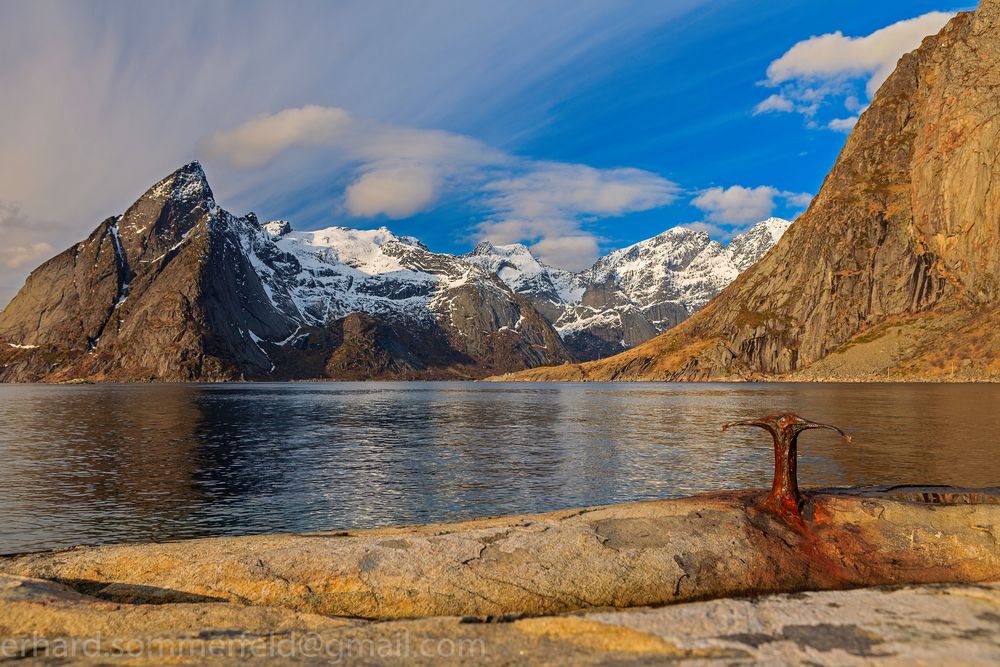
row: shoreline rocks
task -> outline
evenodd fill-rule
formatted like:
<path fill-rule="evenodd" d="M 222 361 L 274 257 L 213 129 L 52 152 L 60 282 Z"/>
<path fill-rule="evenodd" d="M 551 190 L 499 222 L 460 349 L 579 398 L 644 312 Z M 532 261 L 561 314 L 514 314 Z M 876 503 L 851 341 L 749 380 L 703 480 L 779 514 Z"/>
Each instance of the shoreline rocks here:
<path fill-rule="evenodd" d="M 359 531 L 255 536 L 78 548 L 0 557 L 0 660 L 18 660 L 20 664 L 294 664 L 317 661 L 352 664 L 648 664 L 652 661 L 705 665 L 758 664 L 997 664 L 1000 655 L 1000 489 L 901 486 L 807 492 L 801 517 L 783 517 L 765 510 L 763 491 L 727 492 L 686 498 L 441 524 Z"/>
<path fill-rule="evenodd" d="M 799 524 L 767 511 L 763 491 L 727 492 L 686 498 L 420 526 L 359 531 L 214 538 L 168 543 L 84 547 L 0 558 L 0 573 L 60 582 L 81 593 L 115 603 L 143 604 L 223 602 L 367 619 L 562 613 L 584 609 L 639 607 L 713 598 L 809 590 L 834 590 L 883 585 L 1000 581 L 1000 489 L 895 488 L 808 492 Z"/>

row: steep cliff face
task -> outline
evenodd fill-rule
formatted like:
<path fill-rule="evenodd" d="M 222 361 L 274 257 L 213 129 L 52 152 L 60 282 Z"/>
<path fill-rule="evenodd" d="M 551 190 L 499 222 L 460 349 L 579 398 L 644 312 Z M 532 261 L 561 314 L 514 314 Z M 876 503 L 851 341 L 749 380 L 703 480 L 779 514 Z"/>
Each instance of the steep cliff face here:
<path fill-rule="evenodd" d="M 217 207 L 200 166 L 193 162 L 159 182 L 119 217 L 105 220 L 90 237 L 37 268 L 0 316 L 3 367 L 0 377 L 7 381 L 58 380 L 79 377 L 115 379 L 213 380 L 267 371 L 271 365 L 265 355 L 248 343 L 252 328 L 263 334 L 284 332 L 289 324 L 269 306 L 253 270 L 233 248 L 230 237 L 234 230 L 254 227 L 254 219 L 233 217 Z"/>
<path fill-rule="evenodd" d="M 697 315 L 671 331 L 621 355 L 590 364 L 528 374 L 532 379 L 741 379 L 774 377 L 792 373 L 802 377 L 991 377 L 999 372 L 1000 346 L 994 326 L 1000 294 L 996 269 L 1000 255 L 1000 56 L 1000 0 L 986 0 L 975 13 L 961 13 L 937 35 L 926 39 L 919 49 L 903 57 L 859 121 L 811 207 L 763 260 L 751 267 Z"/>
<path fill-rule="evenodd" d="M 85 240 L 38 267 L 0 316 L 0 381 L 122 380 L 209 381 L 233 379 L 475 377 L 570 359 L 556 332 L 529 304 L 492 275 L 450 256 L 433 254 L 417 242 L 380 230 L 365 232 L 336 228 L 298 234 L 279 222 L 261 226 L 253 214 L 238 218 L 217 206 L 200 165 L 192 162 L 156 184 L 121 216 L 106 220 Z"/>

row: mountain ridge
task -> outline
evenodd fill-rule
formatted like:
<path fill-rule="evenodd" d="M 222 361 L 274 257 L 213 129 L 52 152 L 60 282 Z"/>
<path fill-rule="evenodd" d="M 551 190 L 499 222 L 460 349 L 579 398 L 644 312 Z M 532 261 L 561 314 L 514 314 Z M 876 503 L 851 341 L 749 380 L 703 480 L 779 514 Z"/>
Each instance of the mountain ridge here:
<path fill-rule="evenodd" d="M 199 162 L 189 163 L 156 183 L 121 215 L 105 219 L 88 238 L 38 266 L 0 316 L 0 381 L 136 380 L 213 381 L 248 379 L 468 379 L 568 361 L 574 357 L 546 315 L 535 306 L 536 295 L 515 291 L 495 272 L 468 257 L 434 253 L 414 237 L 399 236 L 384 227 L 367 231 L 340 227 L 298 232 L 285 220 L 260 222 L 253 213 L 236 217 L 218 205 Z"/>
<path fill-rule="evenodd" d="M 465 258 L 496 274 L 514 290 L 527 296 L 539 311 L 549 319 L 577 360 L 601 357 L 641 343 L 676 325 L 696 312 L 743 271 L 761 258 L 776 242 L 792 223 L 773 216 L 756 224 L 724 245 L 703 232 L 681 225 L 603 256 L 590 267 L 576 273 L 547 266 L 534 257 L 526 246 L 519 244 L 497 246 L 483 241 Z"/>

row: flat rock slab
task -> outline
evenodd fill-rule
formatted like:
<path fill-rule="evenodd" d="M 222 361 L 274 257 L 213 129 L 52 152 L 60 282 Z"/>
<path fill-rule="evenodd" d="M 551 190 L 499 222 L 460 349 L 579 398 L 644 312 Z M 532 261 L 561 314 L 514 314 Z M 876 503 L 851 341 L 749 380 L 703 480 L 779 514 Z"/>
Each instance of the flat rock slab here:
<path fill-rule="evenodd" d="M 765 593 L 927 583 L 1000 581 L 1000 508 L 995 491 L 938 490 L 929 503 L 920 493 L 881 491 L 859 496 L 842 491 L 809 494 L 799 522 L 785 520 L 762 508 L 763 492 L 734 492 L 677 499 L 446 524 L 353 532 L 296 534 L 207 539 L 161 544 L 92 547 L 0 558 L 0 573 L 57 581 L 80 593 L 110 602 L 194 604 L 224 602 L 347 617 L 374 619 L 557 613 L 594 608 L 624 608 Z"/>
<path fill-rule="evenodd" d="M 197 664 L 296 664 L 319 661 L 341 664 L 626 664 L 770 665 L 779 664 L 848 665 L 992 665 L 1000 663 L 1000 585 L 929 585 L 900 588 L 789 594 L 688 603 L 659 608 L 496 620 L 450 617 L 374 622 L 338 619 L 277 608 L 249 607 L 227 602 L 189 602 L 159 605 L 118 604 L 96 599 L 51 582 L 0 575 L 0 660 L 17 660 L 19 664 Z"/>

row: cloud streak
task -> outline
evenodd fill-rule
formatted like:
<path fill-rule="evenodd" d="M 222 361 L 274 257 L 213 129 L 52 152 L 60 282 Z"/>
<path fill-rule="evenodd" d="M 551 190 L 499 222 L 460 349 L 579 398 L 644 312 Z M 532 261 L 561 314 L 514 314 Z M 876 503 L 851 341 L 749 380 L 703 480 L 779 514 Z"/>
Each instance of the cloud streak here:
<path fill-rule="evenodd" d="M 223 156 L 232 166 L 239 168 L 252 168 L 264 166 L 273 160 L 276 156 L 294 146 L 317 145 L 336 145 L 342 138 L 351 121 L 349 114 L 341 109 L 309 105 L 303 107 L 287 109 L 274 114 L 263 114 L 256 116 L 230 131 L 215 133 L 204 145 L 209 155 Z"/>
<path fill-rule="evenodd" d="M 352 215 L 363 217 L 372 217 L 382 214 L 394 219 L 409 217 L 432 206 L 438 198 L 439 181 L 433 170 L 416 166 L 379 169 L 365 173 L 349 186 L 346 191 L 346 208 Z"/>

